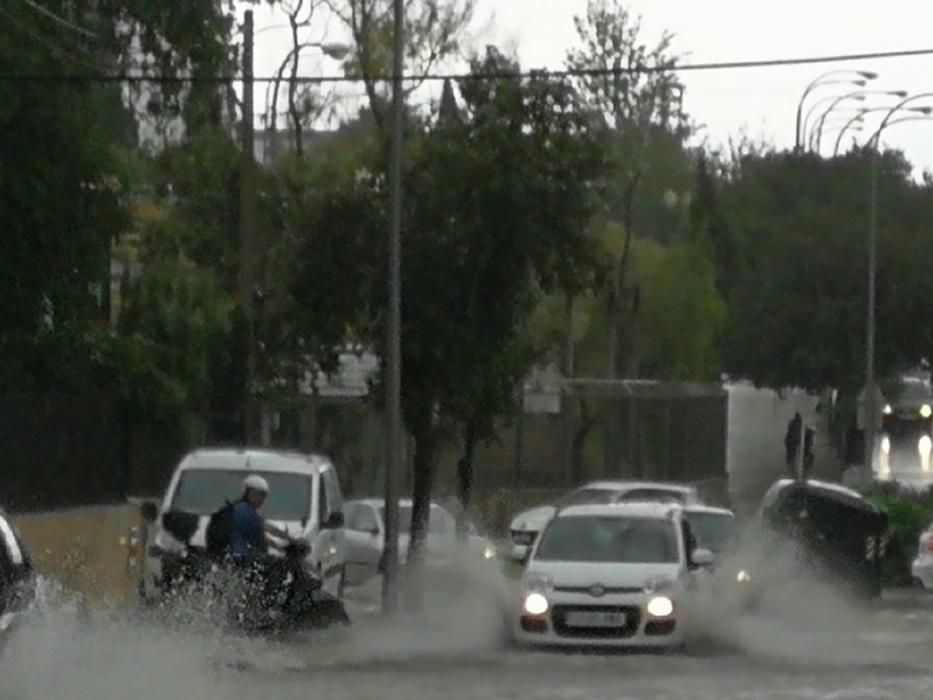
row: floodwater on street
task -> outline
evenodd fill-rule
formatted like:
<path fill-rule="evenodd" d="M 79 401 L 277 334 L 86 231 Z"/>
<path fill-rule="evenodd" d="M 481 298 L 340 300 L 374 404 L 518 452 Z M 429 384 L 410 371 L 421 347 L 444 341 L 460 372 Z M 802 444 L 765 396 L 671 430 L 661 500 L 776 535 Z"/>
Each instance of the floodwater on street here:
<path fill-rule="evenodd" d="M 350 630 L 330 631 L 289 643 L 225 637 L 202 626 L 133 623 L 118 610 L 82 613 L 60 603 L 17 632 L 0 659 L 3 700 L 132 700 L 293 698 L 322 697 L 331 700 L 458 700 L 463 697 L 583 700 L 642 698 L 740 698 L 927 699 L 933 696 L 933 599 L 920 591 L 899 592 L 871 605 L 849 605 L 826 594 L 802 595 L 800 588 L 760 615 L 733 621 L 704 617 L 705 634 L 716 641 L 696 641 L 687 654 L 602 654 L 514 649 L 503 643 L 500 614 L 479 600 L 460 599 L 445 606 L 433 606 L 418 622 L 406 617 L 392 623 L 363 615 Z"/>

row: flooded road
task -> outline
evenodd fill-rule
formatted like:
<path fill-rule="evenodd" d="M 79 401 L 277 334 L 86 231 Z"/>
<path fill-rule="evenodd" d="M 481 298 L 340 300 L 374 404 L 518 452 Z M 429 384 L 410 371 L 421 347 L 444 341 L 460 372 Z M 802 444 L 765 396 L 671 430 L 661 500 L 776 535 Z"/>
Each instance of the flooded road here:
<path fill-rule="evenodd" d="M 418 622 L 403 619 L 394 623 L 364 618 L 349 631 L 323 634 L 296 644 L 225 638 L 214 633 L 130 624 L 116 614 L 95 613 L 88 619 L 60 609 L 20 631 L 0 660 L 3 700 L 118 700 L 299 698 L 318 697 L 330 700 L 457 700 L 469 698 L 506 699 L 620 700 L 630 698 L 742 698 L 927 699 L 933 696 L 933 599 L 916 591 L 888 595 L 884 601 L 863 609 L 820 605 L 821 615 L 808 609 L 720 625 L 728 634 L 728 646 L 697 645 L 685 655 L 555 653 L 514 649 L 503 644 L 493 615 L 456 607 Z"/>

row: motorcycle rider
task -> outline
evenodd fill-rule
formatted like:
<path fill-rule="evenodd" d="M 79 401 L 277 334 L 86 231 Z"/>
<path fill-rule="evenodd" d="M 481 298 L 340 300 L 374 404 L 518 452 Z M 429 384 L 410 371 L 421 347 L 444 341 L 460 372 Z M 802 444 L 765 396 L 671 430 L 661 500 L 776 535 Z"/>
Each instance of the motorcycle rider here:
<path fill-rule="evenodd" d="M 266 537 L 267 533 L 286 540 L 290 540 L 289 533 L 266 522 L 261 513 L 269 492 L 268 481 L 259 475 L 250 475 L 243 482 L 244 493 L 240 500 L 233 506 L 230 539 L 230 555 L 235 567 L 247 573 L 247 580 L 262 590 L 262 597 L 267 600 L 281 590 L 287 573 L 282 561 L 268 552 L 269 543 Z"/>

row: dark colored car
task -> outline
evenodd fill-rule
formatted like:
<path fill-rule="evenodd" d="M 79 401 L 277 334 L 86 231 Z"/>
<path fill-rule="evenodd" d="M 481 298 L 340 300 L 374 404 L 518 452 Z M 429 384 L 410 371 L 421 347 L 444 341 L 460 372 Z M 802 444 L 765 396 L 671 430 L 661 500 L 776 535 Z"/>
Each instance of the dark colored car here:
<path fill-rule="evenodd" d="M 876 597 L 881 594 L 882 565 L 888 522 L 887 514 L 856 492 L 841 485 L 817 481 L 796 481 L 785 479 L 775 483 L 766 494 L 755 523 L 757 538 L 751 558 L 754 562 L 745 570 L 745 578 L 752 584 L 748 588 L 755 598 L 770 586 L 781 586 L 788 573 L 785 569 L 772 569 L 769 577 L 769 563 L 777 552 L 787 546 L 795 552 L 797 564 L 805 568 L 807 574 L 840 590 L 861 598 Z"/>

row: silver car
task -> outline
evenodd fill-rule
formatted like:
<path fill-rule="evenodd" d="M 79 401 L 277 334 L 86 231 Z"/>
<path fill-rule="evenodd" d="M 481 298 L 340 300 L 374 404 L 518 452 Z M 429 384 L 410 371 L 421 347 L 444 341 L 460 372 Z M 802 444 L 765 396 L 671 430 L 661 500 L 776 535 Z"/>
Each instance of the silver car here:
<path fill-rule="evenodd" d="M 384 503 L 383 499 L 364 499 L 345 502 L 344 506 L 348 584 L 359 585 L 379 573 L 384 549 L 385 534 Z M 450 512 L 437 503 L 431 503 L 424 564 L 430 569 L 441 569 L 449 567 L 453 562 L 456 549 L 456 519 Z M 412 502 L 406 499 L 399 502 L 399 562 L 406 563 L 409 546 L 412 509 Z M 467 544 L 470 554 L 482 560 L 496 559 L 496 549 L 490 540 L 480 536 L 472 526 Z"/>

